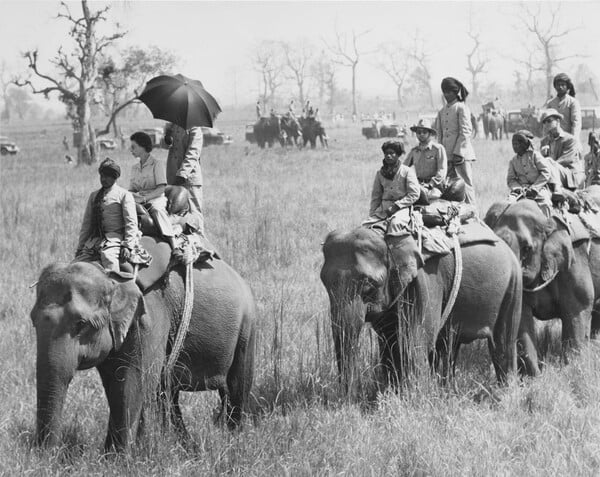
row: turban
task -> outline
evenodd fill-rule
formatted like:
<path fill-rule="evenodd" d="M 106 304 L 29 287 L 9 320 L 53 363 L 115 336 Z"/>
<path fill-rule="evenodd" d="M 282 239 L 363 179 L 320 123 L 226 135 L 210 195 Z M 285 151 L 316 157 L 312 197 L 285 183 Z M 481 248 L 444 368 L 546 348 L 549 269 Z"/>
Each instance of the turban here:
<path fill-rule="evenodd" d="M 106 158 L 100 165 L 98 171 L 100 174 L 104 174 L 117 178 L 121 176 L 121 171 L 119 165 L 110 158 Z"/>
<path fill-rule="evenodd" d="M 442 80 L 441 87 L 442 91 L 451 91 L 456 92 L 460 101 L 465 101 L 469 93 L 465 86 L 461 82 L 454 78 L 450 77 L 447 77 Z"/>
<path fill-rule="evenodd" d="M 399 156 L 403 155 L 405 151 L 403 143 L 402 143 L 398 141 L 385 141 L 381 147 L 382 151 L 385 153 L 386 150 L 391 149 Z"/>
<path fill-rule="evenodd" d="M 534 136 L 530 131 L 522 129 L 514 133 L 513 138 L 521 138 L 524 142 L 528 143 L 528 147 L 531 148 L 533 147 L 533 143 L 532 141 L 534 138 Z"/>
<path fill-rule="evenodd" d="M 565 82 L 567 85 L 567 90 L 568 94 L 574 97 L 575 97 L 575 90 L 572 82 L 568 75 L 564 73 L 559 73 L 554 77 L 553 82 L 553 86 L 556 87 L 557 82 Z"/>

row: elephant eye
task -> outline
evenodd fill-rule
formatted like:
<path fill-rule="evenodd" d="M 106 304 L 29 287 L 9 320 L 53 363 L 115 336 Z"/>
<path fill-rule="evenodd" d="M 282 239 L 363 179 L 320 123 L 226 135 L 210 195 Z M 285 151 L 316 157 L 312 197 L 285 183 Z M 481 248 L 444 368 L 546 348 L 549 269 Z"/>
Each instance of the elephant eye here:
<path fill-rule="evenodd" d="M 89 323 L 85 320 L 81 319 L 75 323 L 74 328 L 73 330 L 75 335 L 78 335 L 82 333 L 88 324 Z"/>

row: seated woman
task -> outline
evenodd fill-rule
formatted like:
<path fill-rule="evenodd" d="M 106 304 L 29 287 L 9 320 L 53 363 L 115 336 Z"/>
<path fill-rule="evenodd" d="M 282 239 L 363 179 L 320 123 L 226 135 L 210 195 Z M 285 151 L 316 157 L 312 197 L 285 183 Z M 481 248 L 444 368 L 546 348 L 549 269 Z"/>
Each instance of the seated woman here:
<path fill-rule="evenodd" d="M 547 159 L 534 149 L 532 140 L 535 136 L 527 130 L 520 130 L 515 133 L 512 138 L 512 145 L 513 149 L 516 154 L 511 160 L 508 167 L 507 178 L 507 184 L 510 189 L 510 197 L 515 200 L 521 197 L 533 198 L 540 206 L 545 213 L 549 216 L 552 207 L 550 185 L 552 182 L 552 177 L 551 167 Z"/>
<path fill-rule="evenodd" d="M 410 221 L 410 214 L 409 207 L 416 202 L 420 194 L 420 186 L 413 167 L 403 165 L 399 158 L 404 154 L 404 147 L 402 143 L 397 141 L 387 141 L 381 146 L 384 154 L 383 165 L 376 173 L 371 196 L 369 218 L 362 225 L 369 228 L 378 229 L 384 232 L 386 236 L 402 236 L 408 233 L 408 225 Z"/>
<path fill-rule="evenodd" d="M 151 153 L 153 147 L 151 137 L 143 132 L 136 132 L 130 136 L 131 144 L 130 149 L 133 156 L 141 160 L 132 167 L 129 189 L 133 194 L 136 204 L 143 207 L 150 213 L 159 232 L 171 246 L 175 249 L 175 236 L 172 224 L 167 213 L 167 199 L 164 192 L 167 183 L 166 174 L 166 163 L 154 157 Z"/>

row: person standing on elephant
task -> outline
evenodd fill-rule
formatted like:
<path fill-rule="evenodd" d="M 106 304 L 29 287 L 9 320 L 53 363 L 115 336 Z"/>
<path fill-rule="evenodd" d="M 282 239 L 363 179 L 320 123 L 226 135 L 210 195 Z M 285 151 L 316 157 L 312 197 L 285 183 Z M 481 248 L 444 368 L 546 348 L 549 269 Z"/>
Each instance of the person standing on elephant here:
<path fill-rule="evenodd" d="M 541 139 L 541 152 L 544 157 L 550 158 L 552 167 L 554 171 L 553 178 L 553 182 L 571 190 L 582 187 L 585 181 L 585 175 L 576 140 L 572 135 L 562 130 L 561 125 L 562 115 L 557 111 L 553 109 L 546 109 L 541 116 L 541 120 L 546 136 Z"/>
<path fill-rule="evenodd" d="M 256 104 L 256 112 L 257 120 L 261 120 L 260 119 L 262 116 L 262 109 L 260 101 L 257 101 Z"/>
<path fill-rule="evenodd" d="M 172 185 L 184 186 L 189 191 L 191 209 L 190 213 L 195 216 L 196 233 L 204 237 L 204 227 L 202 191 L 202 177 L 200 159 L 203 143 L 203 135 L 200 127 L 193 127 L 187 130 L 173 123 L 168 123 L 165 132 L 165 137 L 167 144 L 171 144 L 168 155 L 166 172 L 167 176 L 167 184 Z"/>
<path fill-rule="evenodd" d="M 581 108 L 579 102 L 575 97 L 575 90 L 572 82 L 568 75 L 564 73 L 560 73 L 555 76 L 553 80 L 553 85 L 556 92 L 556 96 L 548 101 L 543 108 L 550 109 L 554 109 L 559 112 L 562 116 L 560 123 L 562 129 L 566 132 L 574 136 L 577 142 L 580 152 L 582 151 L 580 140 L 580 136 L 582 128 L 582 119 Z"/>
<path fill-rule="evenodd" d="M 403 164 L 399 158 L 405 153 L 403 143 L 396 141 L 386 141 L 381 148 L 384 154 L 383 165 L 376 173 L 372 189 L 369 214 L 369 218 L 361 224 L 365 227 L 383 231 L 386 236 L 402 236 L 407 234 L 410 220 L 410 207 L 418 200 L 420 193 L 420 187 L 414 169 Z"/>
<path fill-rule="evenodd" d="M 131 144 L 130 148 L 133 156 L 139 159 L 139 163 L 132 165 L 129 189 L 132 193 L 137 205 L 141 207 L 142 213 L 148 212 L 152 217 L 154 223 L 160 234 L 170 245 L 172 249 L 176 249 L 175 234 L 167 210 L 167 199 L 164 192 L 167 184 L 165 161 L 154 157 L 151 153 L 153 148 L 152 141 L 149 135 L 143 132 L 136 132 L 130 136 Z"/>
<path fill-rule="evenodd" d="M 471 143 L 472 127 L 470 118 L 471 114 L 465 100 L 468 95 L 468 91 L 461 82 L 454 78 L 448 77 L 443 79 L 441 87 L 446 104 L 438 113 L 434 127 L 437 131 L 439 143 L 444 146 L 448 157 L 448 178 L 459 177 L 465 182 L 465 203 L 475 204 L 475 198 L 471 162 L 477 160 Z"/>
<path fill-rule="evenodd" d="M 590 148 L 590 152 L 586 155 L 584 159 L 586 179 L 586 187 L 593 185 L 600 185 L 600 141 L 597 134 L 591 131 L 588 136 L 588 144 Z"/>
<path fill-rule="evenodd" d="M 552 207 L 551 196 L 549 185 L 552 180 L 551 168 L 547 160 L 539 152 L 534 149 L 533 140 L 534 136 L 530 131 L 524 130 L 519 130 L 512 136 L 512 146 L 516 155 L 512 158 L 509 164 L 507 174 L 507 184 L 510 190 L 510 196 L 514 199 L 522 196 L 535 200 L 547 216 L 550 216 Z"/>
<path fill-rule="evenodd" d="M 419 144 L 410 150 L 404 162 L 409 167 L 414 167 L 417 178 L 420 184 L 420 203 L 429 203 L 440 198 L 442 194 L 443 183 L 446 178 L 447 172 L 447 158 L 445 148 L 440 144 L 434 142 L 433 138 L 437 134 L 436 130 L 432 128 L 430 120 L 426 119 L 420 119 L 417 124 L 409 129 L 416 134 Z"/>
<path fill-rule="evenodd" d="M 78 243 L 74 261 L 82 261 L 89 262 L 99 260 L 106 271 L 120 272 L 119 258 L 128 261 L 137 243 L 138 225 L 134 198 L 131 193 L 116 184 L 117 179 L 121 176 L 120 166 L 107 157 L 100 165 L 98 170 L 100 177 L 101 188 L 91 193 L 88 200 L 80 230 Z"/>

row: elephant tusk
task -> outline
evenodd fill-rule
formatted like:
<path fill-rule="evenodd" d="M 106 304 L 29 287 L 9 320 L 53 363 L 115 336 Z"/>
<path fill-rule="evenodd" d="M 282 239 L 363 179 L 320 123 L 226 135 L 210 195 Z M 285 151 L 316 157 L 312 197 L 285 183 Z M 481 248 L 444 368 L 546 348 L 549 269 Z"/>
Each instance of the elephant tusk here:
<path fill-rule="evenodd" d="M 536 292 L 541 290 L 550 284 L 558 274 L 558 269 L 549 279 L 540 285 L 536 287 L 533 288 L 529 288 L 523 287 L 523 291 L 531 293 Z"/>

